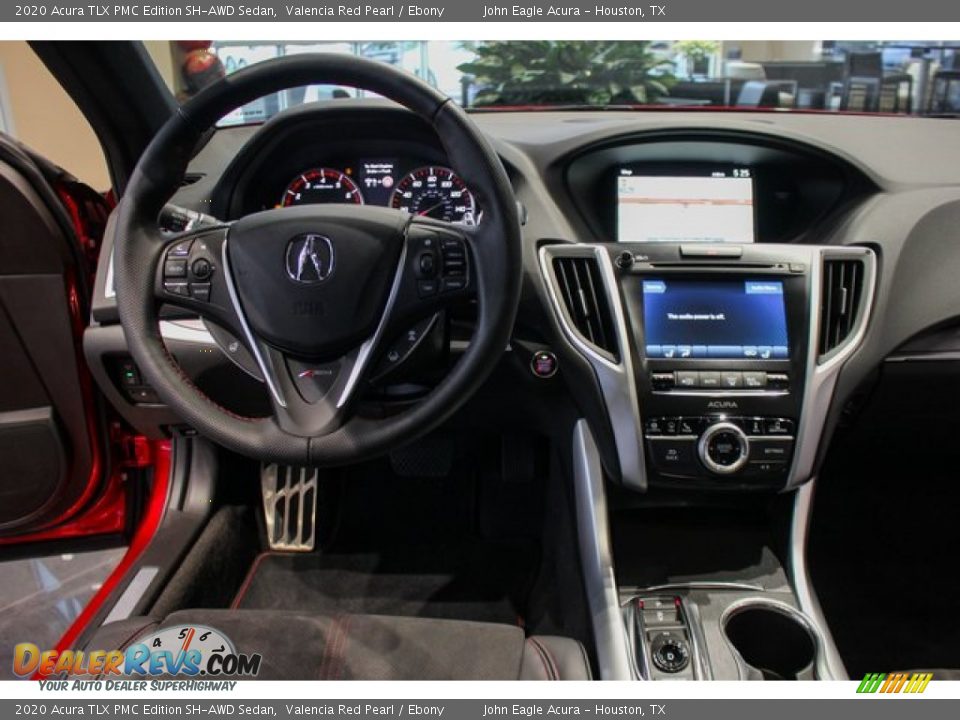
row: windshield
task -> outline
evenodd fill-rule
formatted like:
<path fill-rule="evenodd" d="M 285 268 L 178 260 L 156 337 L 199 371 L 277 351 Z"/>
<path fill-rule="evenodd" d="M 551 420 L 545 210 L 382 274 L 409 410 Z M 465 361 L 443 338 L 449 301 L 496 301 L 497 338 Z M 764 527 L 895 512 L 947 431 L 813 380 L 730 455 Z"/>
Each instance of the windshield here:
<path fill-rule="evenodd" d="M 496 41 L 274 42 L 180 41 L 169 43 L 165 65 L 170 69 L 168 81 L 181 102 L 226 73 L 272 58 L 311 52 L 343 52 L 373 59 L 408 70 L 471 110 L 495 110 L 584 108 L 772 110 L 955 116 L 960 112 L 960 42 L 882 41 L 681 41 Z M 319 100 L 371 96 L 354 88 L 312 85 L 265 97 L 228 115 L 220 124 L 259 123 L 291 106 Z"/>

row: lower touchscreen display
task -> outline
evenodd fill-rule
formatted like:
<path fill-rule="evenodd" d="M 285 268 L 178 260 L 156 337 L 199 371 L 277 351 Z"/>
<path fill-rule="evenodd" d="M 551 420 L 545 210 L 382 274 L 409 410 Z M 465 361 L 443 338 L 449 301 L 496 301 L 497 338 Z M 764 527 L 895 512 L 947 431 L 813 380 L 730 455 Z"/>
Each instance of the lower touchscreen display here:
<path fill-rule="evenodd" d="M 643 280 L 643 308 L 646 355 L 650 358 L 787 359 L 789 350 L 783 281 L 779 280 L 747 279 L 729 280 L 667 279 Z"/>

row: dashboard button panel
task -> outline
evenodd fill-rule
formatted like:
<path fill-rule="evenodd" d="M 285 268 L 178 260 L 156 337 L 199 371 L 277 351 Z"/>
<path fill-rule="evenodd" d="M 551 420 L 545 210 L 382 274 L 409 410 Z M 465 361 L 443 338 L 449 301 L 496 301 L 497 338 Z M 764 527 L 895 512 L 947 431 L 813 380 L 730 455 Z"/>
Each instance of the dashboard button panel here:
<path fill-rule="evenodd" d="M 645 419 L 643 425 L 650 466 L 654 471 L 666 477 L 696 479 L 728 484 L 740 479 L 751 481 L 781 481 L 785 475 L 794 451 L 795 420 L 789 418 L 777 417 L 716 415 L 712 416 L 652 416 Z"/>

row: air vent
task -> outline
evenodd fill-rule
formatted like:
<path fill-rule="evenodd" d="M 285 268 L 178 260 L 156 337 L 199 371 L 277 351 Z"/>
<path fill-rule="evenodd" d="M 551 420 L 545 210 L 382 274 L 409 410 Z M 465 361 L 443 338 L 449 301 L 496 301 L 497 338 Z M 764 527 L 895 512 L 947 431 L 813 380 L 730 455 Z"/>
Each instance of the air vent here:
<path fill-rule="evenodd" d="M 839 346 L 847 339 L 854 327 L 862 299 L 865 273 L 865 264 L 860 260 L 825 259 L 823 267 L 819 348 L 821 358 Z"/>
<path fill-rule="evenodd" d="M 577 257 L 563 257 L 554 259 L 553 265 L 565 307 L 576 328 L 583 337 L 595 346 L 616 356 L 617 351 L 612 316 L 597 260 L 593 258 Z"/>

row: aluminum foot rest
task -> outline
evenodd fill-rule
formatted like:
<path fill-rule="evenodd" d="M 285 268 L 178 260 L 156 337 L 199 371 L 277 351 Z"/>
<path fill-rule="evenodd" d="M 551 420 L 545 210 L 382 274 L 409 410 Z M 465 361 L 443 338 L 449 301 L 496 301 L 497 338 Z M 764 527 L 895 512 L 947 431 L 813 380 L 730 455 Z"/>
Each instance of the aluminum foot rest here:
<path fill-rule="evenodd" d="M 270 550 L 302 552 L 312 551 L 315 545 L 316 529 L 318 470 L 314 468 L 295 467 L 273 464 L 263 465 L 261 473 L 261 491 L 268 539 Z"/>

